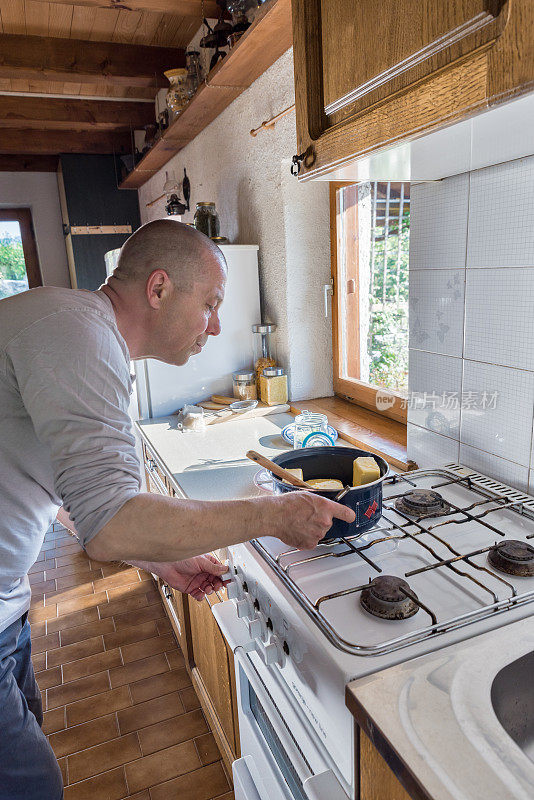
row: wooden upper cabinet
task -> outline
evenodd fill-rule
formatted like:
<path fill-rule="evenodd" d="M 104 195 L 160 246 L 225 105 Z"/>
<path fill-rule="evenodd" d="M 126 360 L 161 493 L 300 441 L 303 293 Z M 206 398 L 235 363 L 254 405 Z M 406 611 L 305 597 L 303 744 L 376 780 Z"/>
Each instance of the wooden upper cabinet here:
<path fill-rule="evenodd" d="M 310 177 L 322 174 L 353 159 L 403 139 L 410 138 L 448 124 L 534 88 L 534 2 L 529 0 L 365 0 L 292 0 L 298 152 L 305 155 L 301 163 L 301 176 Z"/>

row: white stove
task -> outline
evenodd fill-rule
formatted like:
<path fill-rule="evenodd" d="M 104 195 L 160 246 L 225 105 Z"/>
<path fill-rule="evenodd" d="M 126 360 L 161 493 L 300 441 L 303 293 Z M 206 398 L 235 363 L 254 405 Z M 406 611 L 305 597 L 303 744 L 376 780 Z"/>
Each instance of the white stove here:
<path fill-rule="evenodd" d="M 442 468 L 395 475 L 383 482 L 383 516 L 375 527 L 362 535 L 319 545 L 314 551 L 293 551 L 276 539 L 260 539 L 231 548 L 229 602 L 214 606 L 214 612 L 235 654 L 238 677 L 242 758 L 234 767 L 237 800 L 323 798 L 345 800 L 356 796 L 353 721 L 344 703 L 345 686 L 349 681 L 531 615 L 534 601 L 534 498 L 454 463 Z"/>

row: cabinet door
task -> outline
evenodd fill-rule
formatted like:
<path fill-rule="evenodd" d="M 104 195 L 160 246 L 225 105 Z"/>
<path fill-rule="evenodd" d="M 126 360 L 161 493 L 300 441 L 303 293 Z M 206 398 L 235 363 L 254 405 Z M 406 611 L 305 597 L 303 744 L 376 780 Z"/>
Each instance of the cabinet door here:
<path fill-rule="evenodd" d="M 410 796 L 400 783 L 394 774 L 364 732 L 360 730 L 360 800 L 410 800 Z"/>
<path fill-rule="evenodd" d="M 228 749 L 229 761 L 235 760 L 236 745 L 232 699 L 235 694 L 235 684 L 232 680 L 232 672 L 225 640 L 212 614 L 211 604 L 220 600 L 217 596 L 211 595 L 202 602 L 190 600 L 189 605 L 194 667 L 198 672 L 207 697 L 208 715 L 212 716 L 210 704 L 217 719 L 211 719 L 216 733 L 218 726 L 224 738 L 223 749 Z"/>
<path fill-rule="evenodd" d="M 446 124 L 483 109 L 491 102 L 502 102 L 512 95 L 533 90 L 534 66 L 532 55 L 534 4 L 529 0 L 384 0 L 377 4 L 375 0 L 292 0 L 298 154 L 307 154 L 302 162 L 301 176 L 319 175 L 338 165 L 391 143 Z"/>

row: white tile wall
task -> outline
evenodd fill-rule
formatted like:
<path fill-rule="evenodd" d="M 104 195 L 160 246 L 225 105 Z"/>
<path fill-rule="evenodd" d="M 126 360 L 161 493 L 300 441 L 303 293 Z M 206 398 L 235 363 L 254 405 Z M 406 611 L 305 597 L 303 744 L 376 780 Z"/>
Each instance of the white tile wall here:
<path fill-rule="evenodd" d="M 408 408 L 408 421 L 450 438 L 459 439 L 461 390 L 462 384 L 462 359 L 430 353 L 418 350 L 410 350 L 409 367 L 410 400 Z"/>
<path fill-rule="evenodd" d="M 411 347 L 431 352 L 462 357 L 463 333 L 465 269 L 424 269 L 410 272 L 409 283 L 409 320 L 410 330 L 409 339 Z"/>
<path fill-rule="evenodd" d="M 464 443 L 528 467 L 530 462 L 533 418 L 534 390 L 534 373 L 510 368 L 466 360 L 464 364 L 463 379 L 463 394 L 467 398 L 467 392 L 472 392 L 472 403 L 467 402 L 462 410 L 460 441 Z M 485 403 L 483 393 L 487 393 Z"/>
<path fill-rule="evenodd" d="M 463 464 L 477 470 L 482 473 L 525 492 L 529 492 L 529 468 L 466 445 L 460 444 L 459 462 Z"/>
<path fill-rule="evenodd" d="M 469 192 L 469 174 L 465 173 L 441 181 L 415 184 L 411 188 L 411 208 L 417 207 L 417 214 L 411 214 L 410 231 L 410 270 L 465 266 L 467 231 L 467 219 Z"/>
<path fill-rule="evenodd" d="M 534 266 L 534 228 L 532 216 L 534 205 L 534 155 L 476 171 L 470 173 L 469 223 L 467 255 L 467 267 L 475 267 Z"/>
<path fill-rule="evenodd" d="M 433 183 L 412 187 L 411 200 L 410 285 L 410 391 L 429 392 L 449 381 L 453 392 L 458 385 L 458 365 L 462 364 L 460 391 L 462 406 L 458 415 L 448 410 L 440 435 L 433 428 L 436 418 L 416 409 L 409 409 L 408 436 L 408 456 L 423 467 L 458 459 L 462 463 L 534 495 L 534 203 L 534 155 Z M 454 441 L 456 420 L 459 416 L 459 444 Z"/>
<path fill-rule="evenodd" d="M 459 454 L 459 442 L 408 422 L 407 431 L 407 437 L 409 458 L 416 462 L 420 469 L 430 468 L 451 462 L 458 462 Z"/>
<path fill-rule="evenodd" d="M 530 370 L 534 370 L 534 268 L 501 268 L 466 270 L 465 321 L 465 336 L 464 357 L 472 359 Z"/>

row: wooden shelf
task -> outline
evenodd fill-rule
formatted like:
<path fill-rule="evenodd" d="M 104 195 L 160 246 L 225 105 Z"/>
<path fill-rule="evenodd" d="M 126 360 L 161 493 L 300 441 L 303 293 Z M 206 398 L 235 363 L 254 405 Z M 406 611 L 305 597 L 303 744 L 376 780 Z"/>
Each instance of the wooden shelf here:
<path fill-rule="evenodd" d="M 226 57 L 215 66 L 188 105 L 157 142 L 122 182 L 120 189 L 135 189 L 140 187 L 163 167 L 173 156 L 187 145 L 278 59 L 292 46 L 291 0 L 269 0 L 260 10 L 254 22 Z"/>

